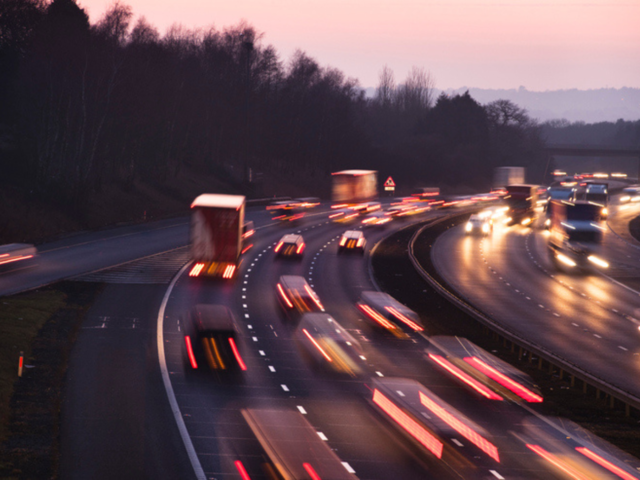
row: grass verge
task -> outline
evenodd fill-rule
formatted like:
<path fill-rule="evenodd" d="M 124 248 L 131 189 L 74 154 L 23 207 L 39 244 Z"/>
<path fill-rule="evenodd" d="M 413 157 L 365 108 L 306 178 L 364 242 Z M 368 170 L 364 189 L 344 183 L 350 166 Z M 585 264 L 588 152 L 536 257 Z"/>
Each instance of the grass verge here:
<path fill-rule="evenodd" d="M 59 421 L 62 383 L 66 370 L 68 357 L 84 315 L 101 288 L 99 284 L 75 282 L 62 282 L 50 287 L 0 299 L 0 408 L 2 421 L 0 425 L 0 478 L 53 478 L 57 469 L 57 454 L 59 442 Z M 21 378 L 17 378 L 18 360 L 20 350 L 24 351 L 25 368 Z"/>

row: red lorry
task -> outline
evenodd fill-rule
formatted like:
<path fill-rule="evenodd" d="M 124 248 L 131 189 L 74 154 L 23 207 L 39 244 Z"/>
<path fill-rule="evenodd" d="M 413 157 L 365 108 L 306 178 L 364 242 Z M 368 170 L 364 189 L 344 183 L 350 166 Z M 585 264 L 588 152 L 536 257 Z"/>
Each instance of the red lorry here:
<path fill-rule="evenodd" d="M 206 276 L 228 279 L 233 278 L 238 266 L 243 246 L 243 231 L 245 208 L 245 197 L 237 195 L 209 194 L 204 194 L 197 197 L 191 205 L 191 251 L 194 264 L 189 274 L 193 277 Z"/>

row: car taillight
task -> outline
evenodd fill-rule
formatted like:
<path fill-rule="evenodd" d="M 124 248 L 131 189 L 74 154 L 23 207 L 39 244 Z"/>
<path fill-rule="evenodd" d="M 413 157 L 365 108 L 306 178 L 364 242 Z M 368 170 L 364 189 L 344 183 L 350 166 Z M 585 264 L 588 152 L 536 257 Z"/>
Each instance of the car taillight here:
<path fill-rule="evenodd" d="M 277 252 L 280 250 L 283 244 L 282 240 L 281 243 L 280 241 L 276 247 L 275 247 L 274 251 Z"/>
<path fill-rule="evenodd" d="M 286 295 L 281 285 L 282 284 L 277 283 L 277 288 L 283 299 L 286 303 L 289 308 L 293 308 L 293 305 Z"/>
<path fill-rule="evenodd" d="M 362 237 L 358 239 L 356 247 L 361 247 L 364 241 L 364 237 L 363 239 Z"/>
<path fill-rule="evenodd" d="M 198 368 L 197 364 L 193 350 L 190 337 L 188 336 L 189 335 L 185 336 L 185 341 L 187 352 L 192 368 L 196 369 Z"/>
<path fill-rule="evenodd" d="M 346 242 L 347 238 L 343 236 L 340 241 L 340 246 L 344 246 Z"/>
<path fill-rule="evenodd" d="M 296 254 L 300 254 L 304 250 L 305 244 L 303 243 L 299 245 L 296 251 Z"/>

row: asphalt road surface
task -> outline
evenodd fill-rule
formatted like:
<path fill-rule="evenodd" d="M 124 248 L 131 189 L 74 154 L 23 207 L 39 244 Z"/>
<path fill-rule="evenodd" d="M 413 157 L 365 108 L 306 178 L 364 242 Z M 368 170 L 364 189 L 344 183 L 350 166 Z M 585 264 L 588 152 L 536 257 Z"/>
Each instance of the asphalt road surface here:
<path fill-rule="evenodd" d="M 517 332 L 520 336 L 557 354 L 586 371 L 638 397 L 640 389 L 636 380 L 640 374 L 640 294 L 633 289 L 640 274 L 640 255 L 632 239 L 624 238 L 624 224 L 617 218 L 620 213 L 615 209 L 609 222 L 622 236 L 611 230 L 605 232 L 603 256 L 612 264 L 608 271 L 579 275 L 557 270 L 549 259 L 546 244 L 546 231 L 519 226 L 507 227 L 498 223 L 491 236 L 486 238 L 466 236 L 462 225 L 451 229 L 438 239 L 432 252 L 432 259 L 440 274 L 462 297 L 512 331 Z M 625 221 L 630 212 L 624 209 Z"/>

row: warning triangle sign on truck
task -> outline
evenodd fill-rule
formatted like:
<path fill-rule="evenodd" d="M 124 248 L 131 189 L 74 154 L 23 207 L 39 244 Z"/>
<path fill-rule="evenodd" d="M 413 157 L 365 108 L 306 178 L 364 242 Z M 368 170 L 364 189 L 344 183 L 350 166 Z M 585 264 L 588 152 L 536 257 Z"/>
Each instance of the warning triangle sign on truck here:
<path fill-rule="evenodd" d="M 394 181 L 393 181 L 392 177 L 388 177 L 388 178 L 384 184 L 385 187 L 394 187 L 396 186 Z"/>

